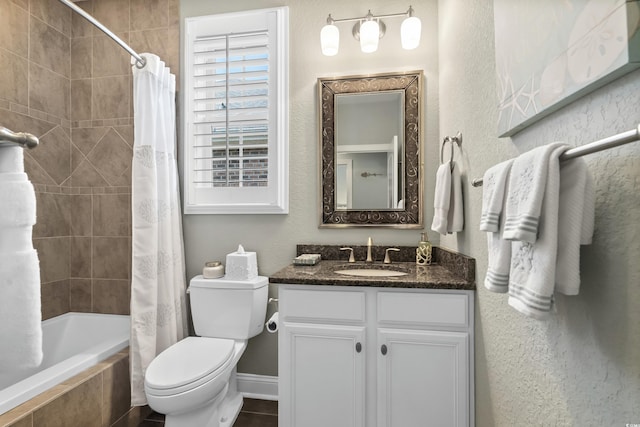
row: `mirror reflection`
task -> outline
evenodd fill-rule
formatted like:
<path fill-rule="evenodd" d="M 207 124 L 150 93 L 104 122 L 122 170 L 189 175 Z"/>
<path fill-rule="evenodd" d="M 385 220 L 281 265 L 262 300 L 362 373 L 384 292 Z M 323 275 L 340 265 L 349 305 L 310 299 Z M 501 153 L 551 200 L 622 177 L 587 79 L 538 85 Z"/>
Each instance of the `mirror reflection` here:
<path fill-rule="evenodd" d="M 361 210 L 402 209 L 404 192 L 402 150 L 404 139 L 402 130 L 404 97 L 404 91 L 352 94 L 340 94 L 335 96 L 336 181 L 335 202 L 337 210 Z"/>
<path fill-rule="evenodd" d="M 358 76 L 323 78 L 318 79 L 320 122 L 321 219 L 319 227 L 375 226 L 422 228 L 422 197 L 421 102 L 421 71 L 412 72 Z"/>

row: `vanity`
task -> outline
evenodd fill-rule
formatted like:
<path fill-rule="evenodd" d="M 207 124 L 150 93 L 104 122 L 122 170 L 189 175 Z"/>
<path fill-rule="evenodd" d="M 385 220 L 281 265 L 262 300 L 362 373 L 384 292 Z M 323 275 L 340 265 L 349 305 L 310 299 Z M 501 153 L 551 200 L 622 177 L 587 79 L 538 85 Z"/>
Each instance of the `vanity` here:
<path fill-rule="evenodd" d="M 356 263 L 350 263 L 338 246 L 298 245 L 298 253 L 321 253 L 322 261 L 313 266 L 287 266 L 270 277 L 270 283 L 277 283 L 279 291 L 279 427 L 286 427 L 352 427 L 473 426 L 474 403 L 473 398 L 473 337 L 475 274 L 475 259 L 434 247 L 434 265 L 418 267 L 415 263 L 415 247 L 399 247 L 391 264 L 382 264 L 386 248 L 373 247 L 373 263 L 362 262 L 366 247 L 354 247 Z"/>

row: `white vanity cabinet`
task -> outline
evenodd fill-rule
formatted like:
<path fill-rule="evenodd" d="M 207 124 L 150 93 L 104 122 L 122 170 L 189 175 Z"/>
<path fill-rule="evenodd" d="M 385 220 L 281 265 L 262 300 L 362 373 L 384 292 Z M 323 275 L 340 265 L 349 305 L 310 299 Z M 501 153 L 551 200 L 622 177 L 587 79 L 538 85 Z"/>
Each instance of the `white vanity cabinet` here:
<path fill-rule="evenodd" d="M 354 427 L 473 426 L 473 291 L 302 285 L 281 285 L 279 289 L 280 328 L 279 333 L 279 427 Z"/>

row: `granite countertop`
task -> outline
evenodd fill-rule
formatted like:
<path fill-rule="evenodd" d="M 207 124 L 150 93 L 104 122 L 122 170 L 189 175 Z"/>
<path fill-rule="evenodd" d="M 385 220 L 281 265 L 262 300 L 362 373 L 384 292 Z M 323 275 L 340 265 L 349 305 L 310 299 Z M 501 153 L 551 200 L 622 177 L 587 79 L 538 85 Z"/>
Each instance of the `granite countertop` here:
<path fill-rule="evenodd" d="M 323 260 L 313 266 L 303 266 L 290 264 L 269 277 L 269 282 L 276 284 L 295 284 L 349 286 L 359 286 L 413 288 L 475 290 L 475 259 L 440 248 L 434 247 L 434 263 L 428 266 L 417 266 L 414 260 L 408 261 L 409 256 L 415 257 L 415 247 L 398 247 L 402 249 L 398 255 L 399 261 L 395 261 L 390 264 L 384 264 L 380 261 L 369 263 L 358 261 L 354 263 L 349 263 L 343 259 L 346 253 L 340 253 L 339 246 L 330 246 L 298 245 L 298 255 L 305 253 L 320 253 Z M 371 269 L 369 268 L 395 270 L 408 273 L 402 276 L 381 277 L 367 276 L 353 276 L 338 274 L 335 270 L 358 269 Z M 384 249 L 375 248 L 374 253 L 374 259 L 381 258 L 376 254 L 384 253 Z"/>

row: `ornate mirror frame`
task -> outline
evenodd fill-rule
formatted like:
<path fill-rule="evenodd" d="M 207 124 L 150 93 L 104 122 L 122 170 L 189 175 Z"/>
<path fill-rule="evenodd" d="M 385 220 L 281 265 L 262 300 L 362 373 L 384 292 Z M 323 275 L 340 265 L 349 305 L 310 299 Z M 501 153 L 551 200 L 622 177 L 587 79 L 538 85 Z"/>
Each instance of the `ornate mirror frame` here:
<path fill-rule="evenodd" d="M 423 172 L 422 149 L 422 71 L 405 72 L 342 77 L 318 78 L 319 125 L 320 211 L 320 228 L 369 227 L 423 228 Z M 336 186 L 335 170 L 336 166 L 335 137 L 335 96 L 339 94 L 381 92 L 403 90 L 405 95 L 404 110 L 404 208 L 396 210 L 336 210 L 335 190 Z"/>

